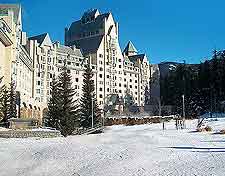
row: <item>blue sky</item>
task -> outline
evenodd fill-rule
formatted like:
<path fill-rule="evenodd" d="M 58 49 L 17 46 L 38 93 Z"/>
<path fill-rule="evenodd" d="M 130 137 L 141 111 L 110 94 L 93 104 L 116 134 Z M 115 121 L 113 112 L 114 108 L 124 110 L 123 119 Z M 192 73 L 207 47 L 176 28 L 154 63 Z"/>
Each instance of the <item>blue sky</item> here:
<path fill-rule="evenodd" d="M 92 8 L 97 8 L 102 12 L 112 11 L 115 20 L 119 22 L 120 40 L 121 48 L 124 48 L 126 43 L 131 40 L 139 52 L 145 52 L 152 63 L 158 63 L 162 61 L 181 61 L 185 59 L 187 63 L 198 63 L 211 55 L 214 48 L 221 49 L 225 48 L 225 0 L 219 0 L 216 1 L 208 0 L 128 0 L 63 0 L 1 0 L 1 3 L 21 3 L 23 8 L 23 28 L 29 35 L 33 35 L 48 32 L 53 40 L 57 40 L 64 41 L 64 28 L 70 25 L 73 21 L 78 20 L 85 10 Z"/>

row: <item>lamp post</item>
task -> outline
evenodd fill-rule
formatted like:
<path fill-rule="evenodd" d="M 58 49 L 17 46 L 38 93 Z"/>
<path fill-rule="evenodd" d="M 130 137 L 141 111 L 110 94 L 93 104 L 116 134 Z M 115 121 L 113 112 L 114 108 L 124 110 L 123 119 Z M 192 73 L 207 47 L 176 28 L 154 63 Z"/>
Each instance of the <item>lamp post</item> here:
<path fill-rule="evenodd" d="M 185 126 L 184 122 L 185 124 L 185 95 L 183 93 L 182 98 L 182 100 L 183 104 L 182 102 L 183 106 L 183 128 Z"/>
<path fill-rule="evenodd" d="M 185 118 L 185 97 L 183 93 L 182 97 L 183 109 L 183 118 Z"/>

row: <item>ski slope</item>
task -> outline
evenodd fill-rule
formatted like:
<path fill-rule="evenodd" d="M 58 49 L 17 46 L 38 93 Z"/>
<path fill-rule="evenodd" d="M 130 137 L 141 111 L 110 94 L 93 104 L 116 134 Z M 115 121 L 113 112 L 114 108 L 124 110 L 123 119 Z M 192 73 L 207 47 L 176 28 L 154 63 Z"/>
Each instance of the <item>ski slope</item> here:
<path fill-rule="evenodd" d="M 178 176 L 190 176 L 194 175 L 201 176 L 206 176 L 210 175 L 221 176 L 225 176 L 225 135 L 213 134 L 213 132 L 196 133 L 192 132 L 197 124 L 197 120 L 186 121 L 187 130 L 175 130 L 175 122 L 166 123 L 166 130 L 162 131 L 162 124 L 156 124 L 133 126 L 117 126 L 107 127 L 104 134 L 96 134 L 84 136 L 70 136 L 66 138 L 36 139 L 38 138 L 18 139 L 0 139 L 0 176 L 94 176 L 167 176 L 171 175 Z M 208 122 L 215 131 L 225 128 L 225 120 Z"/>

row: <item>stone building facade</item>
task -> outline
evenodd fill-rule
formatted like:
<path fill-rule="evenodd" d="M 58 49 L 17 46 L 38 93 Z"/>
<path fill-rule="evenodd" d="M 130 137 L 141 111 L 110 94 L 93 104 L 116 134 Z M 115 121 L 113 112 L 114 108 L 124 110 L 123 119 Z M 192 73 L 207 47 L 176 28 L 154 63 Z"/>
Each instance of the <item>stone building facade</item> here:
<path fill-rule="evenodd" d="M 20 103 L 17 102 L 18 108 L 21 107 L 22 111 L 21 112 L 21 116 L 26 116 L 28 113 L 28 109 L 30 109 L 30 113 L 33 118 L 33 107 L 36 102 L 33 98 L 32 92 L 33 88 L 33 72 L 34 70 L 33 65 L 33 61 L 28 52 L 26 48 L 26 44 L 27 40 L 26 37 L 26 33 L 22 31 L 21 6 L 12 4 L 0 4 L 0 50 L 1 60 L 0 58 L 1 67 L 0 72 L 3 77 L 3 83 L 8 86 L 12 81 L 15 85 L 15 89 L 20 100 Z"/>
<path fill-rule="evenodd" d="M 94 73 L 95 91 L 100 108 L 103 108 L 106 103 L 108 98 L 112 95 L 117 95 L 123 98 L 127 91 L 134 97 L 135 103 L 139 106 L 144 106 L 144 94 L 145 88 L 149 86 L 150 74 L 150 65 L 147 56 L 139 53 L 130 41 L 122 53 L 119 43 L 119 31 L 118 24 L 114 19 L 112 13 L 107 13 L 101 14 L 97 9 L 88 11 L 84 13 L 80 20 L 73 22 L 70 27 L 65 29 L 65 45 L 52 41 L 48 33 L 38 35 L 27 38 L 26 33 L 22 31 L 21 7 L 17 5 L 7 5 L 2 4 L 0 8 L 0 56 L 5 59 L 0 59 L 0 72 L 4 77 L 4 83 L 8 83 L 14 80 L 16 87 L 16 91 L 20 93 L 21 101 L 21 116 L 35 118 L 41 117 L 46 109 L 51 92 L 51 83 L 53 76 L 59 74 L 64 63 L 68 67 L 72 77 L 73 86 L 76 90 L 75 99 L 79 99 L 82 94 L 83 74 L 86 63 L 91 62 L 91 67 Z"/>
<path fill-rule="evenodd" d="M 150 73 L 150 69 L 148 60 L 146 54 L 137 54 L 137 49 L 133 50 L 134 48 L 133 44 L 130 41 L 123 54 L 119 45 L 119 38 L 118 23 L 114 19 L 112 14 L 108 13 L 100 14 L 98 10 L 94 9 L 95 10 L 90 10 L 84 13 L 80 20 L 73 22 L 70 27 L 65 29 L 65 45 L 70 46 L 74 46 L 81 49 L 85 57 L 86 57 L 90 60 L 92 68 L 96 71 L 95 83 L 96 87 L 96 92 L 97 100 L 102 108 L 106 102 L 106 99 L 111 95 L 117 94 L 121 97 L 124 97 L 127 90 L 129 90 L 132 94 L 134 96 L 135 102 L 138 106 L 144 106 L 144 93 L 145 87 L 149 85 Z"/>

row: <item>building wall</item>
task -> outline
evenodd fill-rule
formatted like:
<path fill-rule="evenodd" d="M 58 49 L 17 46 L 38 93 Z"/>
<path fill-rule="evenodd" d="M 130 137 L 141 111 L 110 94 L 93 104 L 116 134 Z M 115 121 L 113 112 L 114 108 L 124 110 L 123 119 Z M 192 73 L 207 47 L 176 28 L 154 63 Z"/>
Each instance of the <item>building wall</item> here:
<path fill-rule="evenodd" d="M 149 63 L 146 56 L 142 61 L 140 59 L 134 62 L 129 61 L 128 56 L 127 58 L 122 54 L 121 49 L 119 45 L 118 24 L 119 23 L 115 22 L 111 13 L 101 14 L 99 15 L 108 16 L 104 19 L 102 27 L 97 28 L 98 24 L 98 20 L 87 23 L 81 25 L 88 26 L 91 22 L 93 27 L 96 23 L 95 30 L 99 30 L 99 35 L 103 35 L 101 42 L 97 50 L 85 54 L 91 59 L 92 67 L 96 72 L 95 78 L 96 92 L 97 100 L 101 108 L 106 102 L 106 100 L 109 95 L 116 94 L 120 96 L 120 97 L 124 97 L 127 90 L 133 95 L 136 104 L 140 106 L 144 106 L 144 91 L 146 86 L 149 86 L 150 72 L 150 68 Z M 79 33 L 75 28 L 71 27 L 70 29 L 66 29 L 65 38 L 66 44 L 71 45 L 76 45 L 76 41 L 78 41 L 78 44 L 80 39 L 87 40 L 93 37 L 92 35 L 83 37 L 77 37 L 72 33 Z M 81 20 L 85 19 L 85 14 L 81 19 Z M 99 14 L 97 10 L 96 15 Z"/>
<path fill-rule="evenodd" d="M 1 4 L 0 6 L 1 12 L 5 12 L 0 14 L 1 19 L 5 21 L 10 29 L 10 33 L 7 34 L 12 42 L 11 46 L 4 47 L 0 42 L 1 63 L 2 69 L 1 71 L 4 77 L 4 84 L 9 85 L 9 83 L 14 82 L 15 84 L 15 90 L 20 93 L 21 107 L 25 107 L 23 106 L 26 105 L 26 109 L 30 104 L 31 109 L 35 102 L 32 96 L 32 89 L 33 73 L 33 69 L 32 60 L 27 51 L 25 47 L 26 41 L 25 33 L 22 32 L 21 8 L 21 7 L 17 5 L 7 5 Z M 33 117 L 32 114 L 28 117 Z M 24 116 L 24 114 L 21 115 Z"/>

